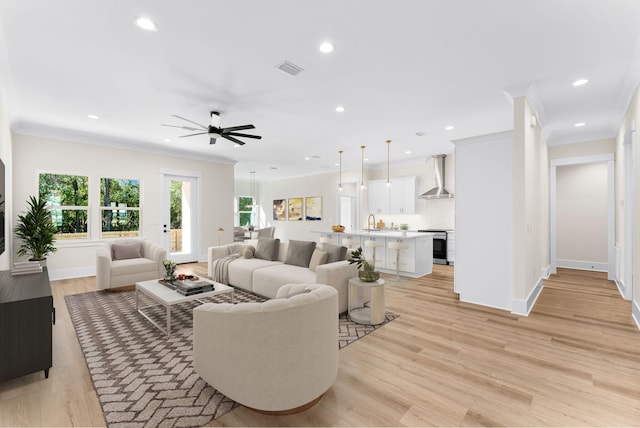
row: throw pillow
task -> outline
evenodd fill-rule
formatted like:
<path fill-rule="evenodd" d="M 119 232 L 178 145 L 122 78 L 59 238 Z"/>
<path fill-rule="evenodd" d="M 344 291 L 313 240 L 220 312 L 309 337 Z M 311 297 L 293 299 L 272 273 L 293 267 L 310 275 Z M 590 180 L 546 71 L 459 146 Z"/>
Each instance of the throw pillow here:
<path fill-rule="evenodd" d="M 141 243 L 121 244 L 115 244 L 115 243 L 111 245 L 112 251 L 112 256 L 113 260 L 121 260 L 137 258 L 141 258 Z"/>
<path fill-rule="evenodd" d="M 309 267 L 309 263 L 316 246 L 315 241 L 305 241 L 289 240 L 288 249 L 284 263 L 286 264 L 304 267 Z"/>
<path fill-rule="evenodd" d="M 243 247 L 241 243 L 236 243 L 228 246 L 229 250 L 229 254 L 241 253 Z"/>
<path fill-rule="evenodd" d="M 328 257 L 326 263 L 331 263 L 344 260 L 346 256 L 347 252 L 347 247 L 331 244 L 324 244 L 322 247 L 322 251 L 328 252 Z"/>
<path fill-rule="evenodd" d="M 256 249 L 252 246 L 250 245 L 246 245 L 243 251 L 243 257 L 246 259 L 250 259 L 254 257 Z"/>
<path fill-rule="evenodd" d="M 315 272 L 317 266 L 321 265 L 326 263 L 328 257 L 328 253 L 327 252 L 316 249 L 315 249 L 310 260 L 309 265 L 309 269 Z"/>
<path fill-rule="evenodd" d="M 260 259 L 268 260 L 273 261 L 277 260 L 279 247 L 280 239 L 276 238 L 259 237 L 254 257 Z"/>

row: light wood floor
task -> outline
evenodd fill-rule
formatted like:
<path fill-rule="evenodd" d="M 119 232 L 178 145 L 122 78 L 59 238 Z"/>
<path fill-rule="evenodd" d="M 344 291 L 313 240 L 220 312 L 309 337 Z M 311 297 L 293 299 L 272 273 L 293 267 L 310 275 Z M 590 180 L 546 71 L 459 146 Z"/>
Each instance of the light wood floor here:
<path fill-rule="evenodd" d="M 297 415 L 278 417 L 261 415 L 241 407 L 212 422 L 214 426 L 523 426 L 640 426 L 640 335 L 631 318 L 631 305 L 619 296 L 615 286 L 599 273 L 563 270 L 545 282 L 545 287 L 530 317 L 518 317 L 507 312 L 459 302 L 453 291 L 453 267 L 434 266 L 434 274 L 417 280 L 387 281 L 387 309 L 401 314 L 400 318 L 340 351 L 340 368 L 336 382 L 315 407 Z M 95 289 L 95 277 L 53 282 L 54 302 L 57 309 L 57 322 L 53 329 L 54 360 L 48 381 L 39 373 L 0 383 L 0 426 L 104 426 L 104 420 L 62 296 Z M 181 265 L 180 272 L 206 274 L 206 264 Z"/>

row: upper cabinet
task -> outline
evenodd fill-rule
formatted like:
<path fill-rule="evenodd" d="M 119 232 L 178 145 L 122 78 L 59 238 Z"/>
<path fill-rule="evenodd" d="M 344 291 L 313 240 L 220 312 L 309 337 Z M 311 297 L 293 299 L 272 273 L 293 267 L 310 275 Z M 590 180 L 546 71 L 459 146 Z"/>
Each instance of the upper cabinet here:
<path fill-rule="evenodd" d="M 386 187 L 386 180 L 370 180 L 368 184 L 369 212 L 376 215 L 381 214 L 385 215 L 392 214 L 415 214 L 417 211 L 416 207 L 417 203 L 417 177 L 413 176 L 403 177 L 392 178 L 390 187 Z"/>

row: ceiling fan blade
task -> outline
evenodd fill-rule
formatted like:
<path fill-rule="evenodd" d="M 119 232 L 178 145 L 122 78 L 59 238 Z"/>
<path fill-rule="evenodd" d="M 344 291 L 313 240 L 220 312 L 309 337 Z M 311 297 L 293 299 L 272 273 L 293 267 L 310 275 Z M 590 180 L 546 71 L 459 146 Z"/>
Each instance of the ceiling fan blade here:
<path fill-rule="evenodd" d="M 161 126 L 173 127 L 187 130 L 192 131 L 200 131 L 200 129 L 191 127 L 184 126 L 180 126 L 165 124 L 161 124 Z"/>
<path fill-rule="evenodd" d="M 214 137 L 210 138 L 210 144 L 215 144 L 216 142 L 216 138 L 212 138 Z"/>
<path fill-rule="evenodd" d="M 190 136 L 204 135 L 209 133 L 207 132 L 202 132 L 198 133 L 191 134 L 180 136 L 177 138 L 192 137 Z"/>
<path fill-rule="evenodd" d="M 225 138 L 239 145 L 244 145 L 245 143 L 233 137 L 228 135 L 229 134 L 222 134 L 221 137 Z"/>
<path fill-rule="evenodd" d="M 247 125 L 244 125 L 231 127 L 221 128 L 222 133 L 226 133 L 232 131 L 242 130 L 251 129 L 255 129 L 255 126 L 251 124 Z"/>
<path fill-rule="evenodd" d="M 193 121 L 177 115 L 171 115 L 173 116 L 180 119 L 194 124 L 199 126 L 200 127 L 205 130 L 207 129 L 207 127 L 203 125 Z"/>
<path fill-rule="evenodd" d="M 260 139 L 262 138 L 261 136 L 246 134 L 242 133 L 230 132 L 225 134 L 227 135 L 246 138 Z"/>

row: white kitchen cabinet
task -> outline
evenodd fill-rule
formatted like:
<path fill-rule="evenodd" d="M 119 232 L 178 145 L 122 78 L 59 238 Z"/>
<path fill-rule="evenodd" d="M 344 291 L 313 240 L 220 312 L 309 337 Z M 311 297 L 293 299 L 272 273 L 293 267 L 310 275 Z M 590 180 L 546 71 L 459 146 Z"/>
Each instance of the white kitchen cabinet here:
<path fill-rule="evenodd" d="M 369 212 L 375 215 L 402 214 L 416 214 L 417 197 L 417 177 L 412 176 L 406 177 L 397 177 L 391 179 L 391 186 L 386 186 L 386 180 L 369 180 L 368 185 Z"/>
<path fill-rule="evenodd" d="M 389 213 L 389 191 L 385 180 L 370 180 L 367 185 L 368 187 L 368 191 L 369 213 L 376 215 L 385 215 Z"/>
<path fill-rule="evenodd" d="M 408 177 L 400 177 L 391 179 L 391 185 L 389 189 L 389 214 L 415 214 L 418 196 L 417 193 L 417 177 L 413 176 Z"/>
<path fill-rule="evenodd" d="M 447 231 L 447 261 L 450 265 L 454 265 L 455 263 L 455 232 L 451 231 Z"/>

